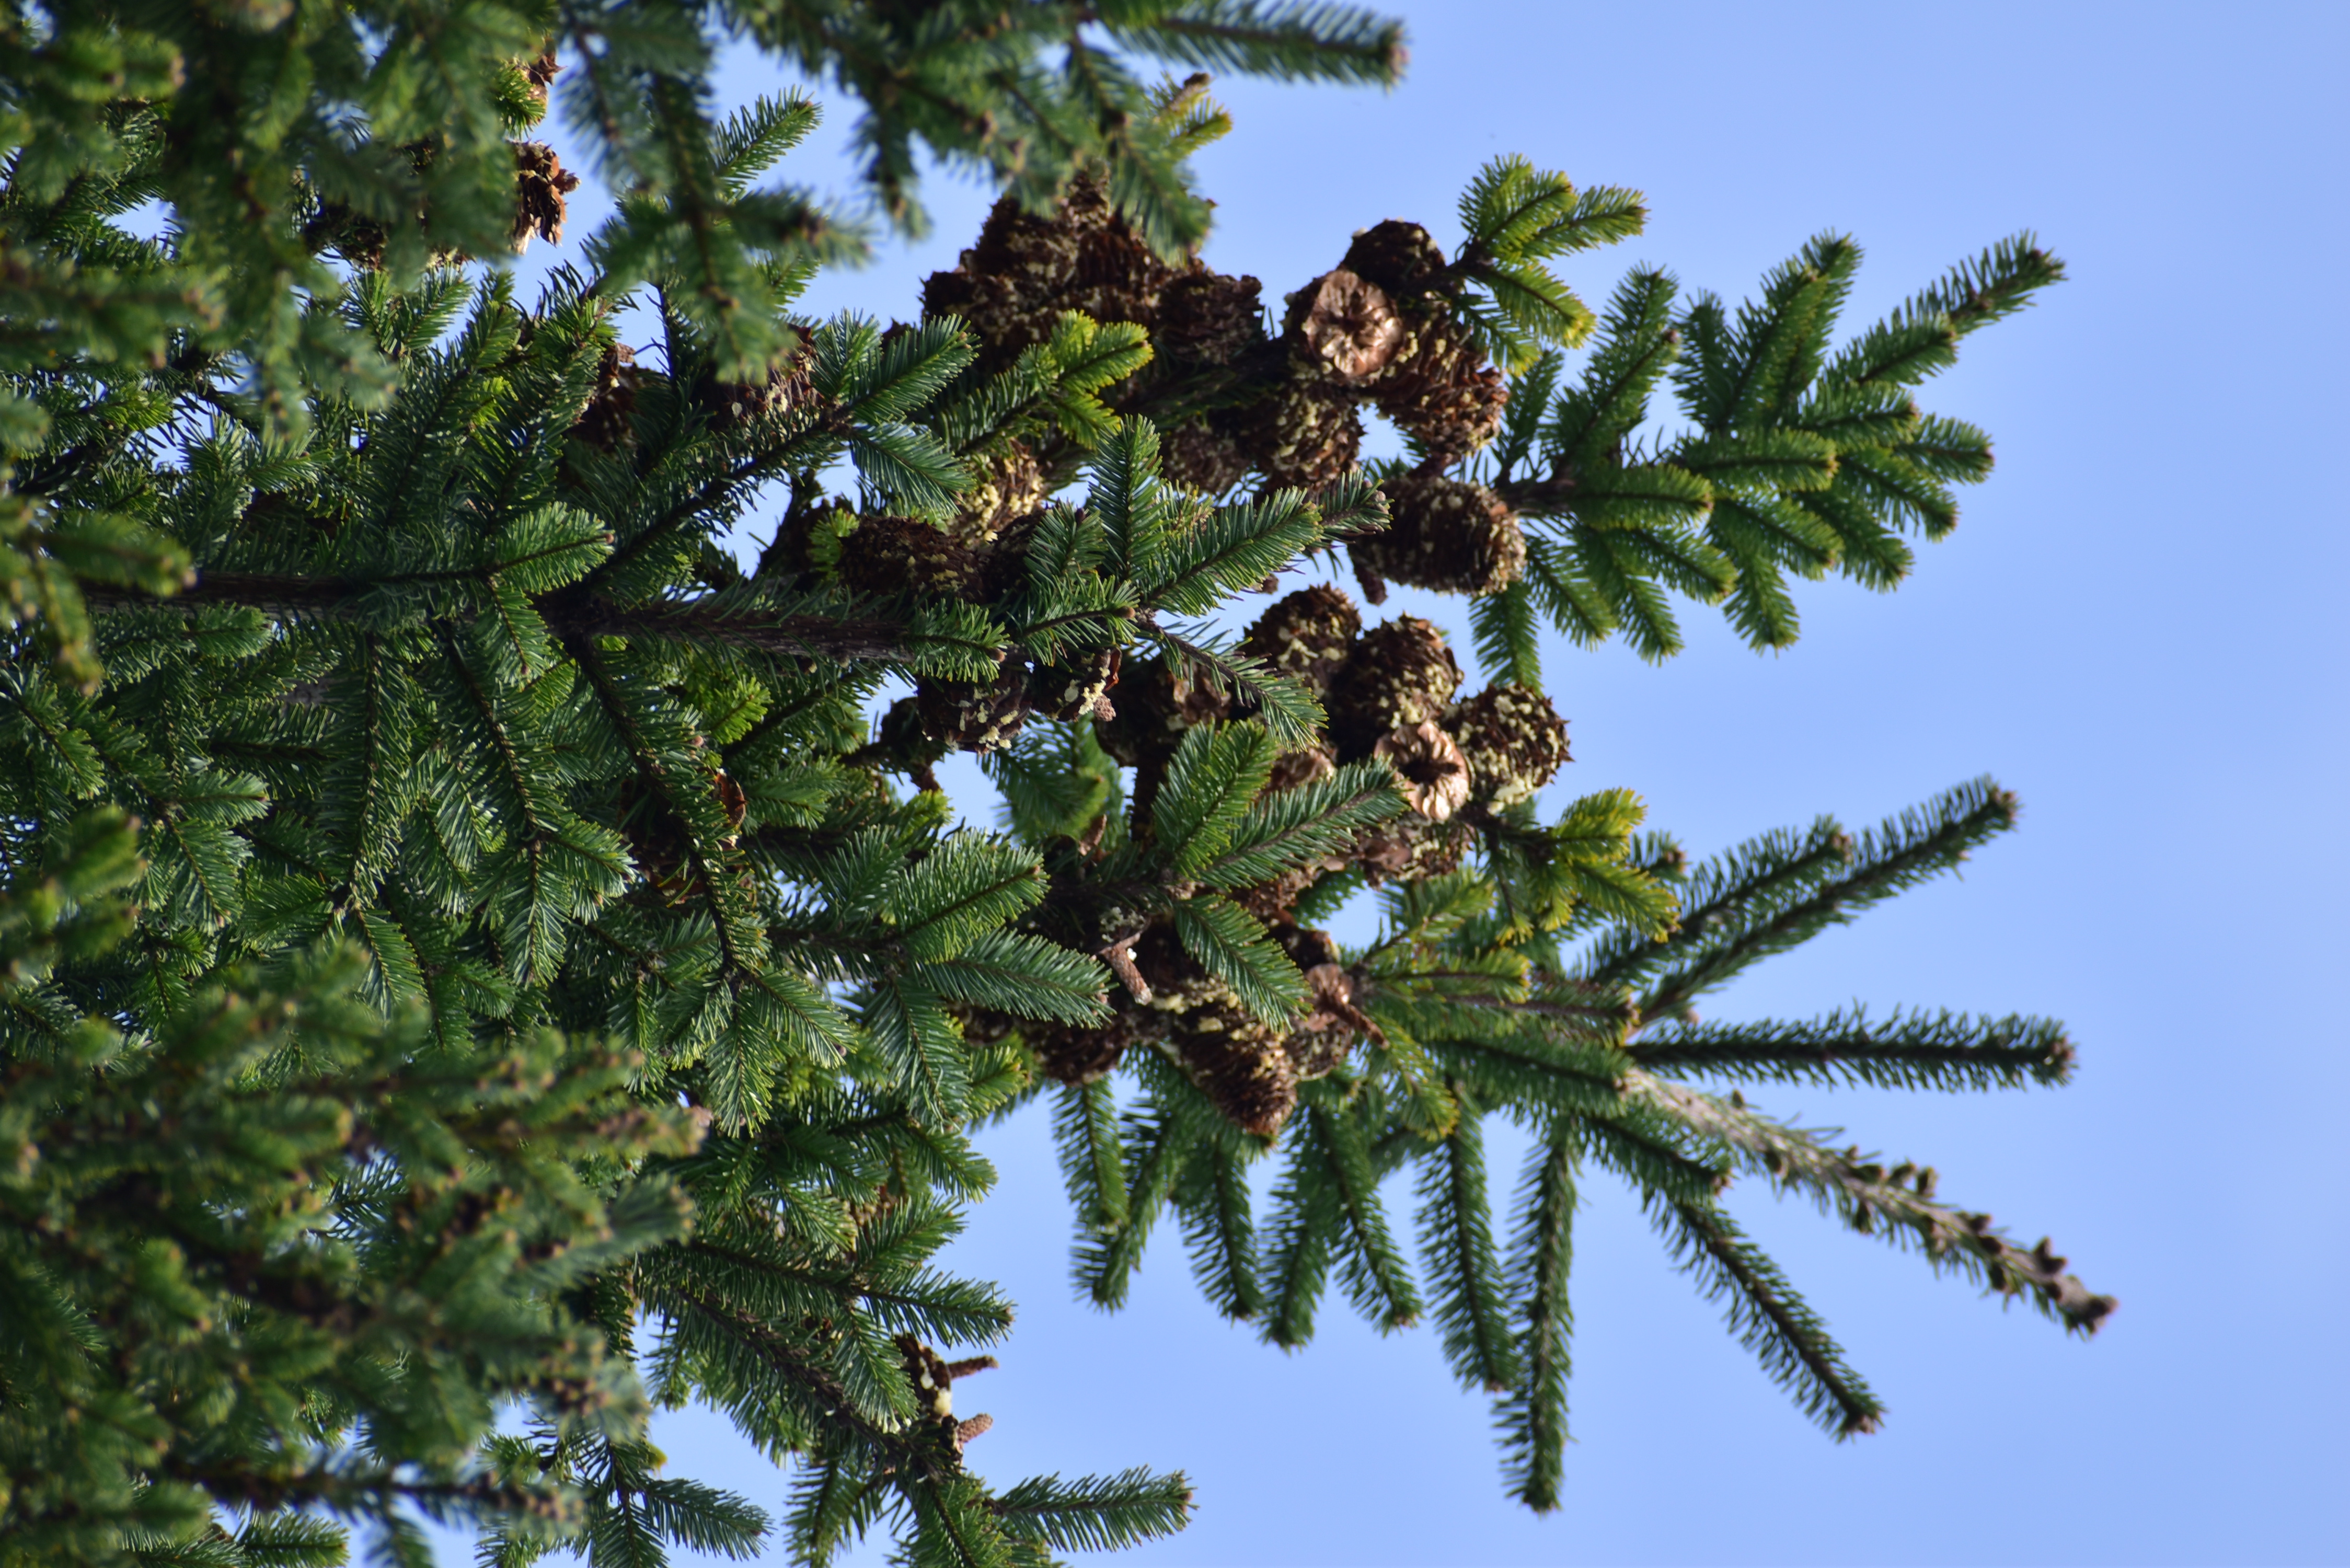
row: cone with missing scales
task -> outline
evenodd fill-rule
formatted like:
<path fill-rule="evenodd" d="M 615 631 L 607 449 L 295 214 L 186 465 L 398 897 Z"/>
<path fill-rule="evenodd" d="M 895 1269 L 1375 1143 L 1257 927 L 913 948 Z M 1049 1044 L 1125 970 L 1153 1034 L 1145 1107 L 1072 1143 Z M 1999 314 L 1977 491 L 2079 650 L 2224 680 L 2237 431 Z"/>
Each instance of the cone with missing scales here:
<path fill-rule="evenodd" d="M 527 141 L 512 144 L 516 166 L 515 209 L 511 234 L 513 247 L 517 253 L 525 250 L 534 234 L 553 244 L 561 241 L 567 212 L 567 197 L 581 183 L 578 176 L 564 170 L 555 151 L 546 144 Z"/>

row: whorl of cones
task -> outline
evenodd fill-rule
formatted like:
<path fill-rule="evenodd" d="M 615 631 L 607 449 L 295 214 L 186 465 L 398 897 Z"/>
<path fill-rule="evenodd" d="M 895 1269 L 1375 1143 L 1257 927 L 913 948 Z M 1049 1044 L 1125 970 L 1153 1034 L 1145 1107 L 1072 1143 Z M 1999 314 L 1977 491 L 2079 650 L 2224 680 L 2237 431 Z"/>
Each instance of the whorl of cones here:
<path fill-rule="evenodd" d="M 1545 694 L 1512 683 L 1497 683 L 1473 698 L 1455 705 L 1443 716 L 1443 724 L 1469 766 L 1471 798 L 1488 808 L 1501 809 L 1530 797 L 1555 777 L 1560 766 L 1570 760 L 1566 726 Z"/>
<path fill-rule="evenodd" d="M 1116 212 L 1098 180 L 1080 175 L 1052 216 L 1033 216 L 1010 196 L 996 202 L 975 245 L 963 252 L 955 269 L 932 274 L 923 286 L 924 314 L 963 317 L 980 342 L 980 369 L 990 373 L 1009 367 L 1026 348 L 1049 337 L 1061 312 L 1079 309 L 1098 321 L 1155 322 L 1160 292 L 1179 273 L 1158 258 Z"/>
<path fill-rule="evenodd" d="M 1365 576 L 1444 592 L 1480 596 L 1499 592 L 1521 576 L 1525 559 L 1525 540 L 1514 512 L 1494 493 L 1482 485 L 1418 472 L 1386 480 L 1380 487 L 1389 504 L 1389 524 L 1385 531 L 1357 538 L 1348 546 L 1357 571 Z"/>
<path fill-rule="evenodd" d="M 1341 265 L 1288 296 L 1284 326 L 1294 365 L 1304 379 L 1367 397 L 1440 462 L 1456 460 L 1487 442 L 1497 427 L 1507 395 L 1499 371 L 1489 366 L 1451 309 L 1445 258 L 1420 226 L 1391 220 L 1358 234 Z"/>
<path fill-rule="evenodd" d="M 1333 683 L 1326 704 L 1329 733 L 1342 761 L 1366 757 L 1389 732 L 1439 718 L 1450 705 L 1462 678 L 1440 629 L 1423 619 L 1403 615 L 1362 635 Z"/>

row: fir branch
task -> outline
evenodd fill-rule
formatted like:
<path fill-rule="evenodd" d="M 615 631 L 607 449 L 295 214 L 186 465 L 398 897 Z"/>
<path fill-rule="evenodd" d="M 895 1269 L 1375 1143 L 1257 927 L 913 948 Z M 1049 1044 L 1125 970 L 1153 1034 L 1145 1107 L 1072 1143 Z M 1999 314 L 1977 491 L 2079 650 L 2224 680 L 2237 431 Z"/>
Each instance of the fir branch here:
<path fill-rule="evenodd" d="M 1725 1322 L 1741 1343 L 1755 1354 L 1767 1373 L 1794 1397 L 1804 1414 L 1840 1439 L 1877 1430 L 1884 1410 L 1864 1381 L 1850 1370 L 1822 1321 L 1793 1289 L 1773 1262 L 1752 1244 L 1727 1214 L 1710 1204 L 1652 1196 L 1646 1206 L 1678 1264 L 1698 1280 L 1707 1298 L 1725 1303 Z"/>

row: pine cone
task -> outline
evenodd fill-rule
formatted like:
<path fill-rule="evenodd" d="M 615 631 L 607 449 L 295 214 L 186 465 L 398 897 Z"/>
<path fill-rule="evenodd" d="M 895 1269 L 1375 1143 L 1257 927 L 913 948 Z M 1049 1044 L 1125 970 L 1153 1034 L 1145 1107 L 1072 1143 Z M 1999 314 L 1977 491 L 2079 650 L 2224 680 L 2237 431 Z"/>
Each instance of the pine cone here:
<path fill-rule="evenodd" d="M 1498 683 L 1469 701 L 1452 705 L 1440 721 L 1469 763 L 1472 800 L 1498 810 L 1527 798 L 1549 782 L 1569 757 L 1566 726 L 1544 694 L 1511 683 Z"/>
<path fill-rule="evenodd" d="M 1148 1038 L 1132 1012 L 1121 1007 L 1107 1024 L 1088 1027 L 1023 1021 L 1018 1027 L 1024 1042 L 1036 1057 L 1041 1072 L 1058 1082 L 1077 1086 L 1098 1080 L 1115 1070 L 1128 1049 Z"/>
<path fill-rule="evenodd" d="M 971 461 L 976 482 L 972 488 L 957 498 L 958 515 L 955 532 L 975 545 L 993 542 L 1015 521 L 1037 511 L 1046 496 L 1044 476 L 1034 454 L 1025 444 L 1014 440 L 1001 451 Z"/>
<path fill-rule="evenodd" d="M 1159 292 L 1153 347 L 1172 361 L 1186 365 L 1215 367 L 1228 366 L 1264 342 L 1259 280 L 1253 276 L 1226 276 L 1194 261 L 1191 269 L 1170 280 Z"/>
<path fill-rule="evenodd" d="M 1268 882 L 1234 891 L 1230 896 L 1235 903 L 1268 925 L 1278 925 L 1293 919 L 1296 899 L 1329 872 L 1344 869 L 1351 861 L 1347 856 L 1328 857 L 1290 868 Z M 1266 794 L 1274 794 L 1332 776 L 1336 767 L 1334 754 L 1326 745 L 1316 745 L 1283 755 L 1275 761 L 1268 778 Z"/>
<path fill-rule="evenodd" d="M 865 517 L 843 542 L 837 568 L 841 584 L 858 591 L 879 594 L 914 591 L 927 596 L 980 601 L 987 562 L 972 545 L 919 518 Z"/>
<path fill-rule="evenodd" d="M 1517 579 L 1523 568 L 1524 537 L 1513 510 L 1486 487 L 1431 474 L 1413 473 L 1388 480 L 1380 485 L 1389 503 L 1390 521 L 1386 531 L 1353 540 L 1349 550 L 1358 571 L 1419 587 L 1478 596 L 1497 592 Z"/>
<path fill-rule="evenodd" d="M 1295 358 L 1311 367 L 1315 375 L 1348 388 L 1367 387 L 1386 372 L 1409 335 L 1388 294 L 1354 272 L 1341 266 L 1286 297 L 1285 332 Z"/>
<path fill-rule="evenodd" d="M 514 251 L 525 252 L 534 233 L 553 244 L 561 240 L 566 213 L 566 197 L 581 183 L 578 177 L 563 170 L 556 151 L 546 144 L 525 141 L 512 144 L 516 165 L 516 202 L 511 234 Z"/>
<path fill-rule="evenodd" d="M 1404 615 L 1363 634 L 1333 683 L 1327 699 L 1328 732 L 1342 761 L 1368 756 L 1380 739 L 1394 730 L 1441 716 L 1461 682 L 1461 673 L 1440 629 L 1426 620 Z"/>
<path fill-rule="evenodd" d="M 1452 738 L 1433 721 L 1391 731 L 1374 746 L 1373 756 L 1388 763 L 1396 774 L 1409 808 L 1419 816 L 1440 823 L 1447 820 L 1470 799 L 1471 768 Z"/>
<path fill-rule="evenodd" d="M 306 223 L 303 232 L 304 244 L 314 252 L 331 251 L 358 271 L 380 271 L 389 235 L 380 223 L 359 214 L 340 202 L 324 202 Z"/>
<path fill-rule="evenodd" d="M 1171 484 L 1206 495 L 1222 495 L 1249 474 L 1253 466 L 1242 437 L 1231 428 L 1234 421 L 1224 416 L 1212 416 L 1161 432 L 1161 473 Z"/>
<path fill-rule="evenodd" d="M 706 369 L 693 385 L 694 402 L 708 414 L 710 429 L 723 431 L 764 415 L 783 411 L 813 395 L 810 359 L 804 342 L 801 349 L 758 382 L 723 381 Z"/>
<path fill-rule="evenodd" d="M 1296 1075 L 1283 1049 L 1280 1036 L 1242 1006 L 1229 988 L 1211 975 L 1181 944 L 1170 925 L 1160 921 L 1149 928 L 1134 945 L 1133 961 L 1153 990 L 1148 1011 L 1162 1024 L 1170 1054 L 1229 1120 L 1243 1129 L 1263 1137 L 1276 1133 L 1295 1106 Z"/>
<path fill-rule="evenodd" d="M 1163 655 L 1126 663 L 1120 673 L 1116 718 L 1097 725 L 1097 733 L 1105 750 L 1117 761 L 1129 766 L 1163 766 L 1180 743 L 1184 732 L 1198 723 L 1227 717 L 1231 711 L 1229 700 L 1210 689 L 1171 677 Z"/>
<path fill-rule="evenodd" d="M 1445 315 L 1432 315 L 1415 320 L 1406 317 L 1411 331 L 1374 394 L 1377 406 L 1409 435 L 1419 440 L 1439 464 L 1451 462 L 1484 445 L 1496 431 L 1508 397 L 1499 371 L 1490 367 L 1461 325 Z"/>
<path fill-rule="evenodd" d="M 1298 1075 L 1279 1036 L 1236 1002 L 1219 1002 L 1193 1009 L 1173 1023 L 1170 1037 L 1170 1052 L 1194 1083 L 1232 1124 L 1253 1135 L 1268 1137 L 1277 1134 L 1296 1106 Z"/>
<path fill-rule="evenodd" d="M 1369 1021 L 1355 1007 L 1352 981 L 1339 962 L 1337 948 L 1326 932 L 1301 929 L 1292 926 L 1274 928 L 1274 935 L 1307 979 L 1315 1004 L 1284 1042 L 1284 1050 L 1300 1080 L 1318 1079 L 1343 1064 L 1356 1043 L 1370 1032 Z"/>
<path fill-rule="evenodd" d="M 608 453 L 633 441 L 632 416 L 639 389 L 653 378 L 653 373 L 634 366 L 634 351 L 626 345 L 615 344 L 606 348 L 598 369 L 595 388 L 570 433 Z"/>
<path fill-rule="evenodd" d="M 1346 662 L 1361 628 L 1360 614 L 1346 594 L 1334 587 L 1317 584 L 1294 592 L 1275 602 L 1250 628 L 1240 644 L 1240 652 L 1263 660 L 1308 688 L 1318 697 L 1328 691 L 1333 678 Z"/>
<path fill-rule="evenodd" d="M 1422 225 L 1401 220 L 1387 220 L 1357 234 L 1340 265 L 1379 288 L 1406 311 L 1420 307 L 1432 294 L 1440 297 L 1447 282 L 1447 263 L 1440 248 Z"/>
<path fill-rule="evenodd" d="M 1345 476 L 1355 468 L 1363 431 L 1353 399 L 1343 390 L 1294 378 L 1280 384 L 1270 395 L 1237 412 L 1245 449 L 1269 485 L 1316 489 Z"/>
<path fill-rule="evenodd" d="M 1107 694 L 1118 685 L 1122 654 L 1116 647 L 1094 650 L 1070 650 L 1066 663 L 1036 666 L 1028 676 L 1025 700 L 1029 708 L 1056 721 L 1069 722 L 1087 715 L 1098 719 L 1115 718 L 1115 710 Z"/>
<path fill-rule="evenodd" d="M 1460 819 L 1439 822 L 1410 812 L 1367 830 L 1357 843 L 1354 860 L 1374 888 L 1390 880 L 1414 882 L 1457 869 L 1473 836 Z"/>
<path fill-rule="evenodd" d="M 1009 659 L 992 682 L 983 683 L 926 680 L 917 681 L 915 696 L 916 713 L 925 736 L 953 750 L 988 751 L 1010 745 L 1024 724 L 1029 672 L 1021 661 Z"/>

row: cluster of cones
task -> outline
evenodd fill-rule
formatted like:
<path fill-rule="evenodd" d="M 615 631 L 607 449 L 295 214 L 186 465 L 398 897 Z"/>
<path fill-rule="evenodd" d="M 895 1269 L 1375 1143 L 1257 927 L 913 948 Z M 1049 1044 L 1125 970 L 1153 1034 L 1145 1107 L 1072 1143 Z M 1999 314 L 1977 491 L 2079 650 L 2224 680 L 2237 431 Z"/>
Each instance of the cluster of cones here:
<path fill-rule="evenodd" d="M 1543 694 L 1504 682 L 1460 700 L 1461 671 L 1439 628 L 1406 615 L 1364 631 L 1357 606 L 1338 588 L 1317 584 L 1281 598 L 1248 630 L 1243 649 L 1317 693 L 1329 717 L 1325 740 L 1279 761 L 1269 789 L 1292 789 L 1331 775 L 1341 763 L 1379 758 L 1392 769 L 1409 810 L 1362 832 L 1342 851 L 1232 896 L 1265 924 L 1312 986 L 1311 1009 L 1284 1032 L 1266 1025 L 1185 949 L 1164 917 L 1128 931 L 1099 932 L 1126 983 L 1110 1023 L 1099 1028 L 1022 1024 L 1024 1035 L 1047 1075 L 1080 1084 L 1111 1071 L 1128 1048 L 1145 1042 L 1165 1049 L 1236 1126 L 1263 1136 L 1277 1131 L 1295 1106 L 1298 1083 L 1328 1074 L 1376 1027 L 1356 1006 L 1352 982 L 1328 935 L 1296 922 L 1298 898 L 1324 876 L 1353 870 L 1372 883 L 1418 879 L 1456 868 L 1482 821 L 1538 791 L 1568 758 L 1565 727 Z M 1190 682 L 1155 658 L 1128 667 L 1114 716 L 1096 726 L 1105 750 L 1135 771 L 1136 821 L 1147 822 L 1149 799 L 1189 727 L 1237 715 L 1232 697 Z M 1009 1028 L 1010 1021 L 974 1020 L 978 1028 Z"/>
<path fill-rule="evenodd" d="M 1515 514 L 1488 488 L 1442 477 L 1441 470 L 1490 441 L 1506 401 L 1506 390 L 1453 309 L 1458 285 L 1440 248 L 1420 225 L 1391 219 L 1357 234 L 1340 265 L 1287 296 L 1278 333 L 1267 329 L 1258 278 L 1222 275 L 1195 258 L 1179 266 L 1163 261 L 1119 218 L 1097 182 L 1080 179 L 1058 213 L 1040 219 L 1007 197 L 994 207 L 976 244 L 923 286 L 926 314 L 962 316 L 981 344 L 981 369 L 1001 370 L 1050 334 L 1062 311 L 1080 310 L 1098 321 L 1139 323 L 1152 335 L 1154 364 L 1108 399 L 1116 407 L 1149 413 L 1162 424 L 1162 462 L 1170 480 L 1201 493 L 1222 494 L 1253 474 L 1271 486 L 1320 487 L 1353 471 L 1358 459 L 1364 405 L 1376 408 L 1418 442 L 1426 462 L 1387 485 L 1394 523 L 1388 533 L 1354 546 L 1368 597 L 1379 603 L 1386 579 L 1453 593 L 1494 593 L 1517 577 L 1525 552 Z"/>

